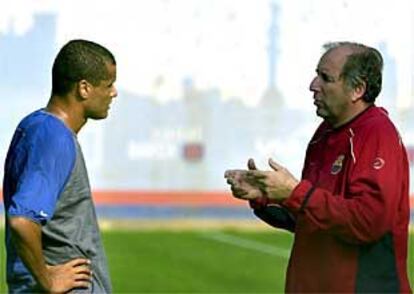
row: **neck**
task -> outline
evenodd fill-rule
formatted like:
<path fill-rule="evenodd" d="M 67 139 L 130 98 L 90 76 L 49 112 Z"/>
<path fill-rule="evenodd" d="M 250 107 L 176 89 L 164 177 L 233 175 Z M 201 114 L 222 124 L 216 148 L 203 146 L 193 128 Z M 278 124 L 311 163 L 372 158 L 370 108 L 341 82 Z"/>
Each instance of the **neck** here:
<path fill-rule="evenodd" d="M 363 112 L 373 104 L 369 103 L 361 103 L 363 104 L 359 104 L 358 107 L 354 108 L 352 112 L 347 115 L 346 115 L 344 119 L 333 122 L 331 122 L 332 127 L 335 129 L 340 127 L 348 123 L 354 119 L 356 117 Z"/>
<path fill-rule="evenodd" d="M 77 107 L 75 103 L 71 103 L 67 97 L 63 97 L 54 95 L 50 99 L 45 110 L 51 113 L 63 121 L 67 127 L 71 129 L 75 133 L 77 134 L 86 122 L 88 120 L 84 116 L 81 108 Z"/>

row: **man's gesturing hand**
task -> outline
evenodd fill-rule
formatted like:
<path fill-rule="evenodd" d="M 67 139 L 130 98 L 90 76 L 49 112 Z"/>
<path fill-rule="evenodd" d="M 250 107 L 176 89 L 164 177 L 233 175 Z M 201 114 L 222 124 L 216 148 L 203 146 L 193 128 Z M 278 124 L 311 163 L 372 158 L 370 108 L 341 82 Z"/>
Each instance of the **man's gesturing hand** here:
<path fill-rule="evenodd" d="M 298 181 L 288 170 L 271 159 L 269 159 L 269 165 L 272 169 L 271 171 L 249 170 L 246 174 L 245 178 L 248 183 L 253 186 L 264 192 L 265 195 L 270 199 L 276 200 L 277 202 L 282 201 L 289 197 L 289 196 L 298 183 Z"/>
<path fill-rule="evenodd" d="M 230 184 L 232 192 L 234 197 L 248 200 L 251 199 L 255 199 L 262 196 L 261 192 L 258 188 L 251 185 L 246 181 L 246 176 L 247 170 L 227 170 L 225 173 L 225 178 L 227 179 L 227 183 Z"/>
<path fill-rule="evenodd" d="M 260 198 L 264 197 L 263 193 L 258 188 L 251 185 L 247 182 L 245 177 L 247 170 L 227 170 L 225 173 L 225 178 L 227 179 L 227 183 L 231 185 L 232 193 L 234 197 L 242 199 L 251 200 Z M 247 164 L 249 170 L 257 170 L 253 159 L 249 159 Z"/>

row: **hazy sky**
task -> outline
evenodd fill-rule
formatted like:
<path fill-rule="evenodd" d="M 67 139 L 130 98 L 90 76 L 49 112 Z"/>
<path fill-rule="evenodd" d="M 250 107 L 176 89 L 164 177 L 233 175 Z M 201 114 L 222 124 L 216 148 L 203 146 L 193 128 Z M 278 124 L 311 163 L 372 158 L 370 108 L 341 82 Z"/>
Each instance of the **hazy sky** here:
<path fill-rule="evenodd" d="M 219 88 L 224 98 L 239 97 L 248 104 L 253 105 L 259 100 L 268 83 L 268 35 L 271 1 L 267 0 L 119 0 L 115 1 L 81 0 L 66 1 L 62 0 L 3 0 L 0 5 L 0 31 L 12 31 L 21 35 L 31 27 L 34 13 L 57 13 L 57 45 L 60 46 L 70 38 L 88 38 L 108 46 L 116 55 L 118 62 L 118 86 L 133 93 L 153 95 L 160 100 L 178 99 L 181 95 L 183 81 L 190 77 L 199 89 Z M 300 103 L 310 98 L 308 85 L 314 74 L 314 70 L 321 52 L 321 45 L 328 41 L 349 39 L 375 45 L 381 42 L 386 42 L 391 55 L 395 57 L 398 65 L 398 90 L 399 104 L 403 106 L 410 101 L 412 92 L 413 12 L 409 0 L 380 1 L 370 0 L 291 0 L 287 1 L 273 1 L 280 7 L 278 23 L 279 28 L 277 74 L 276 84 L 285 97 L 288 105 L 295 107 L 312 107 L 311 103 Z"/>

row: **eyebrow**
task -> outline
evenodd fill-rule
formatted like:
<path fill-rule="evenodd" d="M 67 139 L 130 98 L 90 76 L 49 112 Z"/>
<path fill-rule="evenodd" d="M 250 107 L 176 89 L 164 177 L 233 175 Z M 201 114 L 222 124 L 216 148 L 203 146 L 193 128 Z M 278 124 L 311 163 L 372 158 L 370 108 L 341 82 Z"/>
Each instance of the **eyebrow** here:
<path fill-rule="evenodd" d="M 316 70 L 315 70 L 318 75 L 323 77 L 323 79 L 330 82 L 334 82 L 338 80 L 340 78 L 336 78 L 336 77 L 325 70 L 317 68 Z"/>

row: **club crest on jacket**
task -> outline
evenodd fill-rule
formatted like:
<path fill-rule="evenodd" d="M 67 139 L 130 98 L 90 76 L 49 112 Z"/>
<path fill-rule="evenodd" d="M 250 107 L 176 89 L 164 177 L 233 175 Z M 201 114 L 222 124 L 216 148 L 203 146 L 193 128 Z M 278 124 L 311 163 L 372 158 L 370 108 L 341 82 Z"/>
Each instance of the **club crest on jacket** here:
<path fill-rule="evenodd" d="M 339 173 L 342 170 L 343 162 L 345 158 L 346 157 L 342 154 L 340 155 L 339 155 L 332 165 L 331 170 L 331 174 L 335 175 Z"/>

